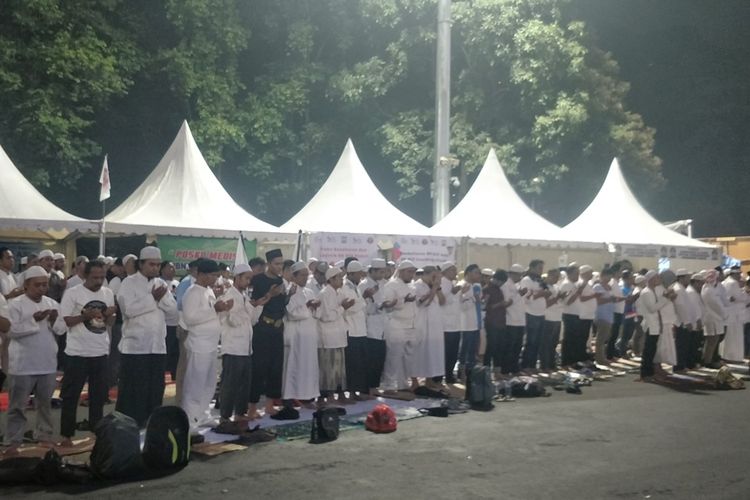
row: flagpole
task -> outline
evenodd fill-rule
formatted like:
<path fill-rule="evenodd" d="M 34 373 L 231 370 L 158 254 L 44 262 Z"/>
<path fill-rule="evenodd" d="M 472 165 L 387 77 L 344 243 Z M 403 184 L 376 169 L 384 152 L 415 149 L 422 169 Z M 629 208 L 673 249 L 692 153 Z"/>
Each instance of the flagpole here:
<path fill-rule="evenodd" d="M 102 204 L 102 215 L 100 223 L 99 244 L 99 255 L 105 255 L 106 237 L 105 217 L 106 213 L 106 201 L 110 196 L 110 192 L 111 186 L 109 178 L 109 172 L 107 158 L 107 154 L 105 156 L 99 181 L 101 187 L 100 194 L 100 201 Z"/>
<path fill-rule="evenodd" d="M 106 200 L 102 200 L 102 215 L 100 224 L 99 245 L 99 255 L 105 255 L 106 233 L 104 220 L 106 212 L 105 203 L 106 205 Z"/>

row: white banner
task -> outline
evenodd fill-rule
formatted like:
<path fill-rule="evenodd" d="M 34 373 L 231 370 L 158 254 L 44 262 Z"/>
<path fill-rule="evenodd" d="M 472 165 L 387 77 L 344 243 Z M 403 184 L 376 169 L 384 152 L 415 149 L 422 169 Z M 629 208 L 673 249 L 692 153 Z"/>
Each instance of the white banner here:
<path fill-rule="evenodd" d="M 455 239 L 423 236 L 383 236 L 339 233 L 314 233 L 309 235 L 309 246 L 308 257 L 315 257 L 322 261 L 332 263 L 343 260 L 347 257 L 355 257 L 364 264 L 368 264 L 374 258 L 380 257 L 394 260 L 407 259 L 412 260 L 417 266 L 438 265 L 447 260 L 455 261 L 457 243 Z"/>
<path fill-rule="evenodd" d="M 679 247 L 637 245 L 615 245 L 615 253 L 621 257 L 630 258 L 654 258 L 685 259 L 715 261 L 720 258 L 719 248 Z"/>

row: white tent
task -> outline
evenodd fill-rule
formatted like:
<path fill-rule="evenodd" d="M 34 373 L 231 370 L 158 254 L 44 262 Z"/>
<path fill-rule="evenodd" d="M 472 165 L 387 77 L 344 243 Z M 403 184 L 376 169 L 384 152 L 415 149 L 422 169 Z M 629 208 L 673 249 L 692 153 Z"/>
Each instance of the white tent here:
<path fill-rule="evenodd" d="M 175 139 L 157 166 L 138 188 L 121 204 L 105 217 L 106 231 L 118 233 L 154 234 L 215 237 L 236 237 L 239 230 L 256 235 L 280 232 L 277 228 L 254 217 L 237 204 L 224 189 L 204 159 L 191 133 L 188 124 L 184 121 Z"/>
<path fill-rule="evenodd" d="M 651 216 L 640 204 L 628 186 L 616 157 L 612 162 L 606 178 L 595 198 L 580 216 L 563 228 L 568 239 L 579 239 L 583 241 L 597 240 L 616 245 L 642 245 L 672 247 L 687 247 L 707 249 L 716 248 L 708 244 L 673 231 Z"/>
<path fill-rule="evenodd" d="M 0 176 L 3 180 L 0 184 L 0 229 L 10 236 L 25 238 L 61 239 L 74 230 L 86 231 L 91 230 L 96 230 L 97 223 L 74 216 L 56 206 L 44 197 L 23 175 L 13 163 L 1 146 L 0 149 Z"/>
<path fill-rule="evenodd" d="M 428 229 L 396 208 L 381 194 L 368 175 L 357 155 L 351 140 L 348 141 L 335 167 L 326 181 L 311 200 L 295 215 L 280 228 L 284 232 L 296 232 L 300 230 L 307 232 L 353 233 L 366 234 L 399 235 L 427 235 Z"/>
<path fill-rule="evenodd" d="M 529 208 L 516 192 L 505 175 L 496 155 L 495 150 L 491 149 L 481 170 L 469 191 L 453 210 L 444 218 L 431 228 L 431 233 L 435 235 L 463 237 L 467 236 L 474 239 L 507 244 L 532 244 L 537 245 L 572 244 L 559 227 L 548 221 Z"/>

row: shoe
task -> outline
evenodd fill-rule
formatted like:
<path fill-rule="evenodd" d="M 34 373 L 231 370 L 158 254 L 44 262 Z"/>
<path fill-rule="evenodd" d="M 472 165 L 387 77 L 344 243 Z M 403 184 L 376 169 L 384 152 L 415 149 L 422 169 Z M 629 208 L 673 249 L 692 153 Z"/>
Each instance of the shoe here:
<path fill-rule="evenodd" d="M 300 417 L 299 411 L 293 408 L 288 407 L 284 407 L 278 412 L 270 417 L 271 419 L 278 420 L 298 420 Z"/>

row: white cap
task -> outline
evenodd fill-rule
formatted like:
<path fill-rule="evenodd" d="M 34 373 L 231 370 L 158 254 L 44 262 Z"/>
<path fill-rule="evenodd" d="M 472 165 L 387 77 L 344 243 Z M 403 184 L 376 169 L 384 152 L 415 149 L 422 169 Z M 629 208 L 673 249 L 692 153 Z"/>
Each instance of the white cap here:
<path fill-rule="evenodd" d="M 485 268 L 481 270 L 481 274 L 485 276 L 492 276 L 494 275 L 494 271 L 491 269 L 489 268 Z"/>
<path fill-rule="evenodd" d="M 309 257 L 307 261 L 307 265 L 318 262 L 318 259 L 314 257 Z"/>
<path fill-rule="evenodd" d="M 675 273 L 676 278 L 677 277 L 686 276 L 692 275 L 691 274 L 688 270 L 683 268 L 679 268 Z"/>
<path fill-rule="evenodd" d="M 40 266 L 31 266 L 30 268 L 24 271 L 23 276 L 25 281 L 29 279 L 40 277 L 48 278 L 49 274 Z"/>
<path fill-rule="evenodd" d="M 236 265 L 235 265 L 233 269 L 233 276 L 237 276 L 243 273 L 252 271 L 251 267 L 246 263 L 241 263 Z"/>
<path fill-rule="evenodd" d="M 104 263 L 107 265 L 111 265 L 114 263 L 115 259 L 114 257 L 108 256 L 106 258 L 105 256 Z"/>
<path fill-rule="evenodd" d="M 440 269 L 443 271 L 447 270 L 453 267 L 454 268 L 456 267 L 454 262 L 450 261 L 446 261 L 440 265 Z"/>
<path fill-rule="evenodd" d="M 384 269 L 386 266 L 386 262 L 384 259 L 380 258 L 375 258 L 371 260 L 370 268 L 373 269 Z"/>
<path fill-rule="evenodd" d="M 343 269 L 345 261 L 343 260 L 339 260 L 341 261 L 337 261 L 334 265 L 334 267 L 341 269 Z"/>
<path fill-rule="evenodd" d="M 525 268 L 521 265 L 516 263 L 511 266 L 509 272 L 522 274 L 521 273 L 525 272 Z"/>
<path fill-rule="evenodd" d="M 105 262 L 106 258 L 104 255 L 98 255 L 96 259 L 96 261 L 101 262 Z"/>
<path fill-rule="evenodd" d="M 137 259 L 137 256 L 133 254 L 127 254 L 122 258 L 122 262 L 124 266 L 128 261 Z"/>
<path fill-rule="evenodd" d="M 350 273 L 364 271 L 364 267 L 361 262 L 354 260 L 349 263 L 347 267 L 346 271 Z"/>
<path fill-rule="evenodd" d="M 65 259 L 65 255 L 61 253 L 56 253 L 53 256 L 53 258 L 54 260 L 58 260 Z"/>
<path fill-rule="evenodd" d="M 140 255 L 139 260 L 148 260 L 150 259 L 161 260 L 161 250 L 157 247 L 151 246 L 147 246 L 140 250 Z"/>
<path fill-rule="evenodd" d="M 649 270 L 644 276 L 646 282 L 650 281 L 652 279 L 657 276 L 658 276 L 658 273 L 654 270 Z"/>
<path fill-rule="evenodd" d="M 634 279 L 634 283 L 639 285 L 645 283 L 646 281 L 646 280 L 645 276 L 641 275 L 637 275 Z"/>
<path fill-rule="evenodd" d="M 592 272 L 593 270 L 592 266 L 588 265 L 582 265 L 581 267 L 580 265 L 579 271 L 581 274 L 589 272 Z"/>
<path fill-rule="evenodd" d="M 38 255 L 39 260 L 40 259 L 49 257 L 50 258 L 54 259 L 54 254 L 51 250 L 47 249 L 44 249 L 46 250 L 42 250 Z"/>
<path fill-rule="evenodd" d="M 342 269 L 335 266 L 327 269 L 325 273 L 325 277 L 327 281 L 343 273 Z"/>
<path fill-rule="evenodd" d="M 28 258 L 29 257 L 25 256 L 20 259 L 20 264 L 23 265 L 24 265 L 28 263 Z"/>
<path fill-rule="evenodd" d="M 396 265 L 396 263 L 394 261 L 390 260 L 388 261 L 387 262 L 387 266 L 391 267 L 395 267 Z"/>
<path fill-rule="evenodd" d="M 397 270 L 401 271 L 402 270 L 412 269 L 416 269 L 416 267 L 412 261 L 408 260 L 402 260 L 398 265 Z"/>
<path fill-rule="evenodd" d="M 299 261 L 295 263 L 290 268 L 292 273 L 297 272 L 308 267 L 308 263 L 307 265 L 304 261 Z"/>
<path fill-rule="evenodd" d="M 696 273 L 691 276 L 691 280 L 702 281 L 704 281 L 704 276 L 700 273 Z"/>

